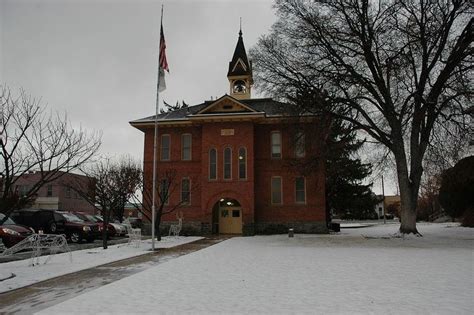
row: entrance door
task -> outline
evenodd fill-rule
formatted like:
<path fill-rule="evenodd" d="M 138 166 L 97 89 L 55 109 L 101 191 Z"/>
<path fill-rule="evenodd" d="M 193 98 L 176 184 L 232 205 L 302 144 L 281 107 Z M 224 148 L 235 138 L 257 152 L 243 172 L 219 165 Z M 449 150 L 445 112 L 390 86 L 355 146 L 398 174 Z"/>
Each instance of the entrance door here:
<path fill-rule="evenodd" d="M 226 234 L 242 234 L 242 218 L 241 207 L 233 207 L 228 206 L 224 207 L 219 207 L 219 233 Z"/>

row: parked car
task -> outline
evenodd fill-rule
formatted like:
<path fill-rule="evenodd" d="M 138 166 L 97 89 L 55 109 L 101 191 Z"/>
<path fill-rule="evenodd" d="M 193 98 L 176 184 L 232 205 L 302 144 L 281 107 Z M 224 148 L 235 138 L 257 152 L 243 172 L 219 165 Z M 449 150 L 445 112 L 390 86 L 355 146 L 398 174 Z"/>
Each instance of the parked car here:
<path fill-rule="evenodd" d="M 32 229 L 22 225 L 16 224 L 11 218 L 7 218 L 6 221 L 0 224 L 0 239 L 3 244 L 8 248 L 13 246 L 34 233 Z M 0 221 L 4 220 L 5 215 L 0 213 Z"/>
<path fill-rule="evenodd" d="M 40 233 L 40 231 L 44 233 L 53 234 L 63 234 L 67 231 L 65 229 L 66 222 L 65 218 L 54 210 L 42 209 L 23 209 L 21 210 L 16 210 L 11 214 L 11 218 L 16 222 L 23 225 L 33 228 L 36 233 Z"/>
<path fill-rule="evenodd" d="M 80 242 L 85 239 L 90 242 L 99 235 L 99 228 L 97 224 L 91 223 L 87 223 L 70 213 L 47 209 L 25 209 L 14 211 L 11 216 L 14 221 L 34 229 L 37 233 L 41 232 L 51 234 L 64 234 L 73 242 Z"/>
<path fill-rule="evenodd" d="M 114 222 L 109 222 L 108 226 L 109 230 L 111 236 L 121 236 L 126 235 L 127 232 L 126 227 L 119 222 L 117 221 L 112 221 Z M 98 215 L 93 216 L 98 220 L 98 221 L 103 223 L 103 217 Z"/>
<path fill-rule="evenodd" d="M 70 238 L 71 242 L 78 243 L 86 239 L 88 242 L 92 242 L 100 236 L 99 225 L 95 223 L 89 222 L 82 220 L 78 217 L 72 213 L 66 212 L 57 212 L 65 218 L 66 222 L 66 237 Z"/>

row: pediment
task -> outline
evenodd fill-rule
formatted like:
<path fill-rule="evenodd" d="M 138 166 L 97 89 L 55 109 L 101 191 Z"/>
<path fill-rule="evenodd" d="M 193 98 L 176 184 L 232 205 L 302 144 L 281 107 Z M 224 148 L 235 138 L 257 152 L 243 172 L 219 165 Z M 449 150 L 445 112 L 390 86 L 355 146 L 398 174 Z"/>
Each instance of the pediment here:
<path fill-rule="evenodd" d="M 239 113 L 246 112 L 250 113 L 252 112 L 256 112 L 254 109 L 240 102 L 234 98 L 228 95 L 225 95 L 214 102 L 210 104 L 196 114 L 204 114 L 227 113 Z"/>

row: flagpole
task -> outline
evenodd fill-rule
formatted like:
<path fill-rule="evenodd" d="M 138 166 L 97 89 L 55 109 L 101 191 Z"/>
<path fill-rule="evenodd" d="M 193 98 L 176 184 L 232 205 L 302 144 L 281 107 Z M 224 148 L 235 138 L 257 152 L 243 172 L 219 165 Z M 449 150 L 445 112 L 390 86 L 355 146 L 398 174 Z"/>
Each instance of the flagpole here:
<path fill-rule="evenodd" d="M 153 160 L 153 172 L 152 195 L 152 251 L 156 250 L 155 249 L 155 231 L 156 209 L 156 188 L 157 166 L 157 149 L 158 127 L 159 101 L 159 95 L 160 73 L 160 53 L 161 49 L 159 49 L 158 63 L 157 86 L 156 102 L 155 109 L 154 132 Z M 161 42 L 161 32 L 163 16 L 163 3 L 162 5 L 161 12 L 160 35 L 159 46 Z"/>

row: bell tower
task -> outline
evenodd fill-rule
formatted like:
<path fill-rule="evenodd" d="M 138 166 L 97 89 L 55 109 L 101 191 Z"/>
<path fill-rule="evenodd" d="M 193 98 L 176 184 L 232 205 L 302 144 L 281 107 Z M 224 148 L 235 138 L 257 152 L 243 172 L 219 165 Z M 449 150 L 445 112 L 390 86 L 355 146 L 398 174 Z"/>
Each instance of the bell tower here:
<path fill-rule="evenodd" d="M 235 50 L 232 59 L 229 63 L 229 68 L 227 76 L 229 81 L 230 87 L 230 95 L 237 99 L 251 99 L 251 88 L 253 84 L 252 67 L 252 63 L 248 60 L 242 37 L 242 32 L 241 27 L 239 31 L 239 36 Z"/>

